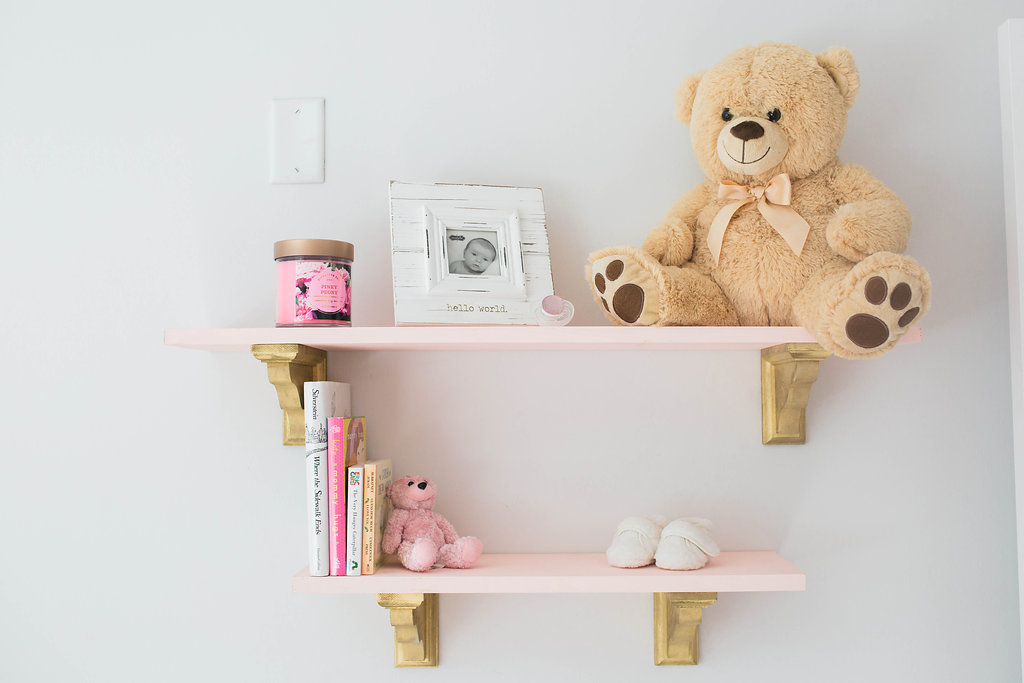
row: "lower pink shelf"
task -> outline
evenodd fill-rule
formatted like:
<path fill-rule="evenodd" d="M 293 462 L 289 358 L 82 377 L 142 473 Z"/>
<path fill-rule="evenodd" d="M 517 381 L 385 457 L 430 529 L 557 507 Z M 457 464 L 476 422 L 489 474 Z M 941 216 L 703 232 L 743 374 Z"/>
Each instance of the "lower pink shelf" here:
<path fill-rule="evenodd" d="M 475 567 L 466 570 L 434 569 L 424 573 L 407 571 L 392 557 L 376 574 L 356 577 L 310 577 L 307 568 L 295 575 L 292 582 L 293 593 L 334 593 L 343 594 L 390 593 L 605 593 L 801 591 L 805 589 L 805 574 L 773 552 L 724 552 L 703 568 L 695 571 L 667 571 L 652 566 L 634 569 L 622 569 L 609 566 L 603 554 L 494 554 L 482 556 Z"/>

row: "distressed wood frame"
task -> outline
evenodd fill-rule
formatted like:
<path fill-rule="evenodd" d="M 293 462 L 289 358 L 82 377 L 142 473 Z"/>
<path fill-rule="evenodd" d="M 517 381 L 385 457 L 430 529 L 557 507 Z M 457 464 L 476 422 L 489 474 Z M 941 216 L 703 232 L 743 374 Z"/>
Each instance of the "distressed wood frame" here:
<path fill-rule="evenodd" d="M 390 188 L 392 257 L 396 325 L 450 324 L 455 325 L 537 325 L 536 311 L 544 297 L 553 294 L 550 259 L 542 191 L 538 188 L 501 187 L 497 186 L 405 183 L 392 181 Z M 501 265 L 501 276 L 470 276 L 449 273 L 446 240 L 449 230 L 492 232 L 500 236 L 497 257 Z"/>

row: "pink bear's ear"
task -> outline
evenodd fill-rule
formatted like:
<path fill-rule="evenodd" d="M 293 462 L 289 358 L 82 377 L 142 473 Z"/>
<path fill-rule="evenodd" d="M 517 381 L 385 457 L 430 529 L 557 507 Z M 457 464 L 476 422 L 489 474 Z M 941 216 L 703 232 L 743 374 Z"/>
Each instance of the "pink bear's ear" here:
<path fill-rule="evenodd" d="M 385 497 L 390 498 L 391 494 L 392 488 L 394 484 L 389 484 L 385 491 Z"/>

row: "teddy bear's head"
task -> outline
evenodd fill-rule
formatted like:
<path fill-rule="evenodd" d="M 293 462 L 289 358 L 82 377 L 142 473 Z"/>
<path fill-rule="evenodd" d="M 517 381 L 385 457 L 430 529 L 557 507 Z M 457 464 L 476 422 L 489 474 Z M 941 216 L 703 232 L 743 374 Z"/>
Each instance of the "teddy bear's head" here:
<path fill-rule="evenodd" d="M 795 45 L 765 43 L 735 51 L 714 67 L 686 79 L 677 90 L 676 117 L 689 126 L 694 153 L 706 176 L 714 180 L 730 180 L 744 184 L 767 180 L 780 173 L 786 173 L 794 180 L 806 177 L 819 170 L 835 158 L 844 135 L 847 111 L 855 100 L 859 85 L 859 77 L 850 52 L 841 48 L 832 48 L 817 55 Z"/>
<path fill-rule="evenodd" d="M 424 509 L 429 510 L 433 508 L 435 503 L 437 490 L 435 484 L 426 478 L 414 476 L 406 476 L 395 481 L 386 489 L 386 496 L 392 500 L 394 508 L 407 510 Z"/>

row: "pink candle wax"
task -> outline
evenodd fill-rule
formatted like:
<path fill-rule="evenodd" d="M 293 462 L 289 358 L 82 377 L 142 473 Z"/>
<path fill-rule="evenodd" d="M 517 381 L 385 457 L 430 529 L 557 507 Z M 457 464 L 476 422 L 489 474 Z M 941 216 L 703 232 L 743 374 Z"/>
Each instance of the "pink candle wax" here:
<path fill-rule="evenodd" d="M 276 326 L 280 327 L 293 326 L 351 326 L 351 276 L 354 248 L 347 242 L 316 239 L 296 239 L 276 242 L 273 246 L 278 273 Z"/>

